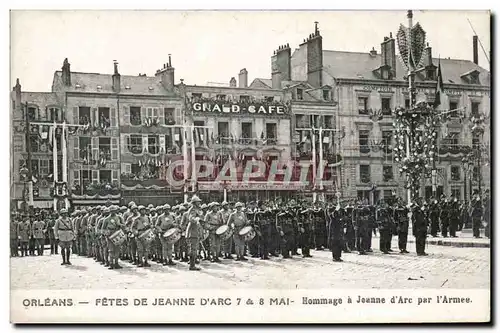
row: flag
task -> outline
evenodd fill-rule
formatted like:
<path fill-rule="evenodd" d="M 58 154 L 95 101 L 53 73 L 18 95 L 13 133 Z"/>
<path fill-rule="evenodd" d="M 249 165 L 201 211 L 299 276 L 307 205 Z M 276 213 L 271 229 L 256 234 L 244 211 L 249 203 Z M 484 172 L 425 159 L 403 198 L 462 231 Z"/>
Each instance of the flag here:
<path fill-rule="evenodd" d="M 442 74 L 440 62 L 440 59 L 438 65 L 437 81 L 435 97 L 434 104 L 434 108 L 438 108 L 441 104 L 441 96 L 444 95 L 444 88 Z"/>

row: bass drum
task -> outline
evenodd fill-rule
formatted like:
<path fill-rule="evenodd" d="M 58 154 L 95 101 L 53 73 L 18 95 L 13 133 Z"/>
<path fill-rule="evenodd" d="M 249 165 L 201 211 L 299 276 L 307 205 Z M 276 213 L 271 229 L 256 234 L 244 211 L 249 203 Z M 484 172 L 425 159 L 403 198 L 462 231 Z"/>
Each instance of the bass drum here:
<path fill-rule="evenodd" d="M 223 240 L 226 240 L 232 237 L 233 233 L 233 230 L 227 225 L 223 225 L 216 229 L 216 235 L 220 236 Z"/>
<path fill-rule="evenodd" d="M 163 236 L 167 242 L 168 243 L 174 244 L 175 243 L 181 238 L 181 233 L 179 229 L 177 228 L 171 228 L 164 233 Z"/>

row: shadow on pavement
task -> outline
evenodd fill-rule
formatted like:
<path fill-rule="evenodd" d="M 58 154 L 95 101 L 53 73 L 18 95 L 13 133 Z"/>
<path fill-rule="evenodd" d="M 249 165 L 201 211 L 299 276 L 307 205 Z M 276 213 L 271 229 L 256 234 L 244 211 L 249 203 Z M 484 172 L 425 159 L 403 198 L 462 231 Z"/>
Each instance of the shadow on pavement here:
<path fill-rule="evenodd" d="M 73 270 L 81 271 L 85 271 L 89 269 L 88 268 L 87 266 L 74 265 L 75 264 L 71 265 L 67 265 L 63 267 Z"/>

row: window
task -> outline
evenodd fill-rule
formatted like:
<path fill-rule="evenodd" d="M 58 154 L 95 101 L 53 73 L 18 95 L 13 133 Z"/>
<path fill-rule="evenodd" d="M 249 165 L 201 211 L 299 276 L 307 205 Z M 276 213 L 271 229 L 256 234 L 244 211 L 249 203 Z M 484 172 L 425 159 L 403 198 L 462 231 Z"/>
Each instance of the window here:
<path fill-rule="evenodd" d="M 475 167 L 474 165 L 473 170 L 472 176 L 474 181 L 478 181 L 479 179 L 479 169 L 476 165 Z"/>
<path fill-rule="evenodd" d="M 388 165 L 390 166 L 383 166 L 383 178 L 384 182 L 386 182 L 390 181 L 394 179 L 393 169 L 392 165 Z"/>
<path fill-rule="evenodd" d="M 99 158 L 102 160 L 111 160 L 111 138 L 107 137 L 99 137 Z"/>
<path fill-rule="evenodd" d="M 50 170 L 50 165 L 53 164 L 51 160 L 47 160 L 45 159 L 40 161 L 39 175 L 42 177 L 45 177 L 49 175 L 51 173 Z"/>
<path fill-rule="evenodd" d="M 240 102 L 249 102 L 250 100 L 250 96 L 246 95 L 240 95 Z"/>
<path fill-rule="evenodd" d="M 79 107 L 78 110 L 78 115 L 79 123 L 80 125 L 84 125 L 91 124 L 91 112 L 90 107 Z"/>
<path fill-rule="evenodd" d="M 359 133 L 359 149 L 361 153 L 369 153 L 370 149 L 369 144 L 369 131 L 367 130 L 360 130 Z"/>
<path fill-rule="evenodd" d="M 459 133 L 450 133 L 450 135 L 449 142 L 451 147 L 455 147 L 458 146 L 459 142 Z"/>
<path fill-rule="evenodd" d="M 384 80 L 388 80 L 389 78 L 389 70 L 385 69 L 382 69 L 381 74 L 382 72 L 382 79 Z"/>
<path fill-rule="evenodd" d="M 218 131 L 218 135 L 221 144 L 225 144 L 229 143 L 229 123 L 227 122 L 218 122 L 217 127 Z"/>
<path fill-rule="evenodd" d="M 359 114 L 364 114 L 362 115 L 368 114 L 368 97 L 358 97 L 358 110 Z"/>
<path fill-rule="evenodd" d="M 383 98 L 381 99 L 382 113 L 384 115 L 391 115 L 391 98 Z"/>
<path fill-rule="evenodd" d="M 480 145 L 480 137 L 476 134 L 475 136 L 473 133 L 472 140 L 472 145 L 474 149 L 477 149 L 478 145 Z"/>
<path fill-rule="evenodd" d="M 323 90 L 323 99 L 327 101 L 330 100 L 330 91 L 328 90 Z"/>
<path fill-rule="evenodd" d="M 98 110 L 99 123 L 99 127 L 104 128 L 106 128 L 110 127 L 110 111 L 109 107 L 99 107 Z"/>
<path fill-rule="evenodd" d="M 142 168 L 141 167 L 138 163 L 133 163 L 135 164 L 131 164 L 131 173 L 136 176 L 139 176 L 141 173 Z"/>
<path fill-rule="evenodd" d="M 159 152 L 159 139 L 158 135 L 151 134 L 149 135 L 148 136 L 148 149 L 149 153 L 154 154 L 158 154 Z"/>
<path fill-rule="evenodd" d="M 226 99 L 226 95 L 224 94 L 217 94 L 216 99 L 221 101 L 225 101 Z"/>
<path fill-rule="evenodd" d="M 298 128 L 308 128 L 309 126 L 308 117 L 307 119 L 306 115 L 300 114 L 296 114 L 295 117 L 295 127 Z"/>
<path fill-rule="evenodd" d="M 82 189 L 86 189 L 91 183 L 92 182 L 91 175 L 91 171 L 89 170 L 81 170 L 80 173 L 80 181 L 81 187 Z M 83 193 L 84 192 L 80 193 L 83 194 Z"/>
<path fill-rule="evenodd" d="M 277 140 L 277 124 L 275 123 L 266 123 L 266 132 L 267 144 L 272 145 L 276 144 Z"/>
<path fill-rule="evenodd" d="M 198 100 L 202 98 L 202 94 L 200 93 L 192 93 L 191 96 L 194 101 Z"/>
<path fill-rule="evenodd" d="M 384 152 L 389 155 L 392 151 L 392 131 L 390 130 L 384 130 L 386 131 L 382 131 L 382 143 L 384 148 Z"/>
<path fill-rule="evenodd" d="M 458 102 L 456 101 L 450 101 L 449 105 L 450 113 L 450 117 L 457 118 L 458 116 Z M 456 111 L 453 111 L 454 110 Z"/>
<path fill-rule="evenodd" d="M 135 126 L 140 125 L 142 124 L 141 113 L 141 107 L 133 106 L 131 106 L 130 109 L 130 124 Z"/>
<path fill-rule="evenodd" d="M 369 201 L 370 199 L 370 191 L 368 190 L 358 190 L 357 192 L 357 196 L 359 200 L 364 200 Z"/>
<path fill-rule="evenodd" d="M 164 108 L 164 114 L 165 124 L 168 125 L 173 125 L 176 123 L 175 120 L 175 108 Z"/>
<path fill-rule="evenodd" d="M 435 71 L 432 67 L 431 69 L 427 69 L 426 72 L 426 79 L 429 80 L 435 80 Z"/>
<path fill-rule="evenodd" d="M 388 200 L 387 199 L 392 197 L 393 195 L 393 194 L 392 190 L 383 190 L 383 193 L 384 199 Z"/>
<path fill-rule="evenodd" d="M 91 144 L 91 138 L 89 137 L 79 137 L 79 156 L 80 160 L 85 160 L 88 162 L 92 159 L 91 156 L 92 149 Z"/>
<path fill-rule="evenodd" d="M 48 120 L 53 122 L 54 121 L 60 121 L 59 109 L 57 108 L 52 107 L 50 108 L 49 109 L 49 118 Z M 90 112 L 90 109 L 89 107 L 89 111 Z M 91 114 L 89 113 L 89 115 Z"/>
<path fill-rule="evenodd" d="M 303 98 L 303 90 L 299 88 L 296 89 L 297 98 L 298 100 L 302 100 Z"/>
<path fill-rule="evenodd" d="M 39 139 L 38 134 L 30 134 L 30 146 L 31 152 L 35 152 L 35 153 L 40 151 L 40 143 Z"/>
<path fill-rule="evenodd" d="M 334 120 L 333 116 L 325 115 L 324 118 L 324 128 L 329 129 L 333 129 L 334 127 Z"/>
<path fill-rule="evenodd" d="M 405 109 L 409 109 L 410 107 L 410 99 L 408 98 L 409 99 L 405 99 Z"/>
<path fill-rule="evenodd" d="M 360 174 L 360 181 L 363 183 L 369 183 L 370 181 L 371 176 L 370 173 L 370 165 L 361 165 L 359 166 Z"/>
<path fill-rule="evenodd" d="M 479 73 L 475 72 L 470 74 L 470 83 L 473 84 L 480 84 L 479 79 Z"/>
<path fill-rule="evenodd" d="M 479 113 L 479 109 L 480 103 L 476 102 L 471 102 L 471 114 L 474 115 L 478 115 Z"/>
<path fill-rule="evenodd" d="M 265 99 L 266 102 L 270 103 L 274 102 L 274 97 L 272 96 L 266 96 Z"/>
<path fill-rule="evenodd" d="M 252 134 L 252 123 L 241 123 L 241 134 L 240 143 L 245 144 L 250 144 L 252 140 L 253 135 Z"/>
<path fill-rule="evenodd" d="M 460 167 L 455 165 L 452 165 L 451 168 L 451 180 L 456 181 L 460 180 Z"/>
<path fill-rule="evenodd" d="M 461 189 L 459 188 L 452 188 L 451 191 L 451 196 L 460 200 L 461 198 Z"/>
<path fill-rule="evenodd" d="M 142 136 L 140 135 L 131 135 L 130 138 L 129 147 L 129 151 L 135 154 L 138 154 L 142 152 L 143 150 L 143 143 Z"/>
<path fill-rule="evenodd" d="M 99 179 L 101 184 L 111 184 L 111 170 L 99 170 Z"/>

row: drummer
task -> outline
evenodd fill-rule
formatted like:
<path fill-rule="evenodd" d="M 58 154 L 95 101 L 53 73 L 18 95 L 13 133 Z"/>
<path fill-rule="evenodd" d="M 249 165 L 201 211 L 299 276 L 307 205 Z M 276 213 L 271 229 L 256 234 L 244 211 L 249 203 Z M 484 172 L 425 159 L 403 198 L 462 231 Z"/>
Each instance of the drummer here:
<path fill-rule="evenodd" d="M 155 227 L 155 238 L 153 242 L 151 247 L 153 255 L 153 261 L 160 263 L 160 264 L 163 263 L 163 259 L 161 241 L 161 234 L 159 234 Z M 154 208 L 154 214 L 152 214 L 151 221 L 152 225 L 156 227 L 158 223 L 158 218 L 164 213 L 163 210 L 163 206 L 158 206 Z"/>
<path fill-rule="evenodd" d="M 201 200 L 197 195 L 194 195 L 191 200 L 192 205 L 186 214 L 186 218 L 188 222 L 186 229 L 186 239 L 188 243 L 188 247 L 190 258 L 189 260 L 190 264 L 189 270 L 199 270 L 201 269 L 195 266 L 196 260 L 198 253 L 198 249 L 200 241 L 202 238 L 203 229 L 202 228 L 201 222 L 204 217 L 200 206 Z"/>
<path fill-rule="evenodd" d="M 221 238 L 216 232 L 219 227 L 223 225 L 223 222 L 220 214 L 219 213 L 219 203 L 215 202 L 211 202 L 208 206 L 208 211 L 205 216 L 205 220 L 207 228 L 209 231 L 210 257 L 211 255 L 210 262 L 220 262 L 220 259 L 218 257 L 221 247 Z"/>
<path fill-rule="evenodd" d="M 219 212 L 221 220 L 222 223 L 228 225 L 229 227 L 228 219 L 229 221 L 229 216 L 231 215 L 232 211 L 230 210 L 228 202 L 224 201 L 221 204 L 221 208 Z M 234 238 L 230 237 L 226 239 L 222 245 L 223 250 L 224 254 L 224 259 L 234 259 L 231 254 L 233 239 Z"/>
<path fill-rule="evenodd" d="M 164 234 L 169 230 L 177 227 L 174 215 L 172 214 L 170 204 L 165 204 L 162 208 L 164 213 L 158 217 L 156 227 L 160 235 L 161 246 L 162 254 L 163 259 L 162 264 L 171 266 L 175 265 L 172 259 L 174 244 L 164 237 Z"/>
<path fill-rule="evenodd" d="M 137 242 L 138 262 L 138 267 L 150 267 L 150 264 L 148 262 L 149 248 L 149 244 L 143 239 L 137 237 L 151 227 L 151 223 L 149 218 L 146 214 L 146 209 L 142 204 L 138 208 L 140 215 L 136 218 L 134 220 L 131 227 L 132 232 L 135 236 Z"/>
<path fill-rule="evenodd" d="M 98 220 L 96 227 L 98 238 L 100 255 L 101 259 L 101 263 L 106 267 L 110 267 L 108 248 L 106 239 L 105 234 L 105 228 L 104 223 L 109 215 L 110 214 L 109 207 L 103 207 L 101 216 Z"/>
<path fill-rule="evenodd" d="M 69 218 L 67 209 L 63 208 L 60 212 L 60 218 L 56 222 L 54 228 L 54 233 L 57 240 L 58 238 L 61 251 L 63 261 L 60 265 L 71 265 L 69 258 L 71 253 L 71 249 L 73 234 L 73 229 L 71 224 L 71 220 Z M 64 234 L 69 234 L 68 238 L 65 236 L 61 237 Z"/>
<path fill-rule="evenodd" d="M 233 236 L 237 258 L 236 261 L 244 261 L 249 260 L 244 257 L 245 242 L 243 238 L 239 234 L 242 228 L 250 224 L 246 215 L 243 211 L 244 205 L 240 201 L 235 204 L 236 211 L 229 216 L 228 223 L 234 230 Z"/>
<path fill-rule="evenodd" d="M 109 254 L 109 258 L 110 264 L 108 269 L 119 269 L 123 268 L 118 264 L 119 255 L 120 251 L 120 246 L 114 243 L 110 237 L 117 231 L 123 228 L 124 226 L 121 221 L 121 220 L 117 215 L 119 208 L 113 204 L 109 209 L 110 215 L 105 219 L 104 223 L 105 233 Z"/>
<path fill-rule="evenodd" d="M 125 230 L 127 234 L 127 249 L 129 256 L 129 261 L 135 265 L 139 264 L 138 263 L 137 256 L 137 242 L 135 236 L 132 232 L 131 228 L 133 223 L 136 218 L 140 216 L 138 208 L 134 202 L 131 203 L 133 204 L 129 204 L 129 210 L 130 210 L 129 214 L 123 216 L 127 216 L 125 220 Z"/>

